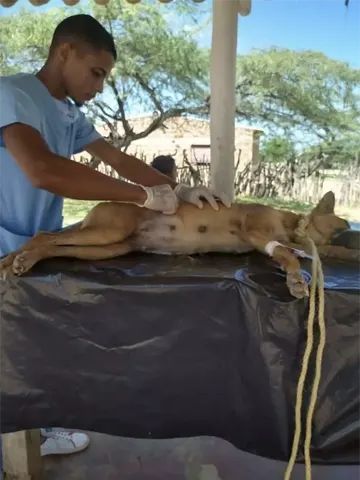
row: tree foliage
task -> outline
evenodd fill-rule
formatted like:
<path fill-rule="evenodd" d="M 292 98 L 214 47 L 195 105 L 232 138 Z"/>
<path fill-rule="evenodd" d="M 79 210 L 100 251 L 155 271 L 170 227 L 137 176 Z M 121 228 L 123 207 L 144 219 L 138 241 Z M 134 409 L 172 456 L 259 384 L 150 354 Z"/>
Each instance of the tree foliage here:
<path fill-rule="evenodd" d="M 346 63 L 331 59 L 319 52 L 309 51 L 298 52 L 285 49 L 273 48 L 263 51 L 256 51 L 238 59 L 236 96 L 236 109 L 238 118 L 257 123 L 265 128 L 268 134 L 263 145 L 263 156 L 264 160 L 290 162 L 300 161 L 312 166 L 310 170 L 325 165 L 338 165 L 358 159 L 359 149 L 360 115 L 360 70 L 352 68 Z"/>
<path fill-rule="evenodd" d="M 264 160 L 275 163 L 286 162 L 291 162 L 294 157 L 296 157 L 296 151 L 294 143 L 290 139 L 286 137 L 280 136 L 276 136 L 276 137 L 265 139 L 262 145 L 261 151 L 261 155 Z"/>
<path fill-rule="evenodd" d="M 166 119 L 187 114 L 203 114 L 205 106 L 204 100 L 208 93 L 208 52 L 199 48 L 188 30 L 173 31 L 162 14 L 162 5 L 158 3 L 149 6 L 142 3 L 135 6 L 121 0 L 112 0 L 106 8 L 93 5 L 74 10 L 72 12 L 89 11 L 114 35 L 118 53 L 118 60 L 105 87 L 104 93 L 89 105 L 90 114 L 97 120 L 107 124 L 111 132 L 111 138 L 120 147 L 126 147 L 135 139 L 143 138 L 162 125 Z M 52 35 L 56 25 L 69 13 L 64 9 L 55 9 L 40 13 L 30 13 L 25 11 L 15 16 L 0 17 L 0 47 L 2 52 L 0 67 L 1 74 L 10 74 L 21 70 L 35 72 L 40 68 L 46 59 Z M 128 120 L 129 113 L 135 108 L 154 114 L 154 120 L 143 132 L 134 132 Z M 190 2 L 181 2 L 172 6 L 173 14 L 190 16 L 195 6 Z M 121 137 L 118 131 L 118 122 L 121 122 L 125 135 Z"/>
<path fill-rule="evenodd" d="M 282 134 L 300 135 L 307 141 L 334 139 L 339 135 L 359 131 L 360 105 L 359 89 L 360 85 L 360 70 L 353 69 L 346 63 L 331 59 L 319 52 L 309 51 L 297 52 L 285 49 L 273 48 L 267 50 L 254 52 L 239 59 L 237 73 L 237 117 L 258 122 Z"/>

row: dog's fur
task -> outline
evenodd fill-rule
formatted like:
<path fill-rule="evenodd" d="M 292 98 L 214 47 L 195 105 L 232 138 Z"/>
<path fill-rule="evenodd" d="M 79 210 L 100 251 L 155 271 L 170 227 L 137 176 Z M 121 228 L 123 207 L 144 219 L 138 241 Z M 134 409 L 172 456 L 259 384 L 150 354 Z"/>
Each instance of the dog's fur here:
<path fill-rule="evenodd" d="M 307 294 L 307 286 L 301 272 L 299 260 L 289 247 L 299 248 L 294 233 L 300 218 L 298 214 L 258 204 L 248 204 L 234 203 L 229 209 L 221 205 L 218 211 L 214 211 L 208 203 L 201 209 L 189 204 L 182 204 L 175 215 L 166 215 L 130 204 L 111 202 L 100 203 L 92 209 L 80 225 L 55 233 L 39 233 L 21 248 L 1 261 L 0 268 L 3 277 L 13 273 L 21 276 L 41 260 L 54 257 L 73 257 L 85 260 L 96 260 L 116 257 L 134 251 L 140 251 L 160 254 L 183 255 L 212 252 L 239 253 L 254 249 L 266 254 L 265 247 L 271 241 L 281 242 L 284 246 L 277 246 L 274 251 L 273 258 L 287 274 L 287 283 L 291 294 L 300 299 Z M 315 243 L 321 256 L 338 258 L 344 260 L 360 260 L 360 250 L 331 244 L 334 235 L 350 230 L 348 222 L 334 214 L 335 198 L 333 192 L 327 192 L 310 214 L 307 233 Z"/>

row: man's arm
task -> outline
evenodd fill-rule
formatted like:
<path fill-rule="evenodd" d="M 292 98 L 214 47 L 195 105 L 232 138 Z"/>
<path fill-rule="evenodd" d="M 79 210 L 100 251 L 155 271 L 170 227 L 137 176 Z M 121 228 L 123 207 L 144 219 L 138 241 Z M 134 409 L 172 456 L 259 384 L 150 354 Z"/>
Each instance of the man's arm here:
<path fill-rule="evenodd" d="M 94 127 L 86 118 L 84 114 L 81 114 L 78 125 L 78 131 L 75 144 L 75 153 L 85 150 L 114 168 L 121 176 L 133 182 L 138 183 L 146 187 L 159 188 L 164 184 L 170 188 L 173 188 L 177 197 L 183 201 L 191 203 L 203 209 L 205 199 L 211 205 L 214 210 L 219 210 L 219 206 L 213 192 L 209 189 L 203 186 L 197 187 L 193 187 L 183 184 L 178 184 L 172 179 L 166 175 L 165 176 L 137 158 L 124 153 L 113 146 L 96 132 Z M 217 193 L 218 200 L 228 207 L 232 206 L 230 201 L 223 193 Z"/>
<path fill-rule="evenodd" d="M 172 188 L 176 187 L 177 183 L 169 177 L 159 172 L 139 159 L 123 152 L 113 146 L 105 139 L 101 138 L 91 143 L 85 147 L 86 151 L 92 155 L 100 159 L 105 163 L 111 166 L 121 176 L 133 182 L 146 186 L 151 186 L 169 184 Z"/>
<path fill-rule="evenodd" d="M 218 193 L 215 198 L 214 194 L 207 188 L 203 186 L 197 187 L 192 187 L 182 184 L 178 184 L 168 176 L 161 173 L 137 158 L 124 153 L 113 146 L 102 137 L 85 146 L 84 149 L 94 156 L 100 159 L 105 163 L 111 166 L 123 177 L 131 181 L 147 186 L 152 186 L 166 184 L 170 185 L 181 200 L 191 203 L 203 209 L 204 200 L 208 202 L 214 210 L 219 210 L 217 199 L 230 209 L 231 201 L 222 193 Z"/>
<path fill-rule="evenodd" d="M 2 136 L 5 146 L 33 185 L 57 195 L 73 199 L 88 200 L 97 200 L 120 201 L 136 203 L 141 205 L 146 201 L 147 195 L 144 189 L 137 185 L 133 185 L 105 175 L 79 163 L 52 153 L 38 131 L 27 125 L 15 123 L 2 129 Z"/>

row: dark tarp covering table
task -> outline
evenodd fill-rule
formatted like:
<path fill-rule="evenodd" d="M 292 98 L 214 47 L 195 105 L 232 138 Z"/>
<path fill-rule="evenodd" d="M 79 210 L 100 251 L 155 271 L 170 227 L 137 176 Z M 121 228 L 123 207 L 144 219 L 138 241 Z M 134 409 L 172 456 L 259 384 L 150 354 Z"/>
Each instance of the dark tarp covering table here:
<path fill-rule="evenodd" d="M 1 433 L 45 426 L 58 426 L 132 437 L 160 438 L 208 435 L 223 438 L 242 450 L 266 457 L 285 461 L 289 458 L 294 428 L 294 410 L 296 390 L 306 339 L 308 300 L 297 300 L 288 293 L 283 272 L 265 256 L 256 253 L 240 255 L 211 255 L 178 258 L 149 255 L 132 255 L 117 259 L 92 263 L 70 260 L 51 260 L 38 265 L 31 274 L 2 282 L 1 350 Z M 321 381 L 314 421 L 312 459 L 314 463 L 359 463 L 359 265 L 328 263 L 324 265 L 327 338 Z M 314 369 L 313 355 L 305 390 L 306 406 L 309 400 Z M 304 260 L 302 267 L 310 279 L 311 263 Z M 315 349 L 319 337 L 315 327 Z"/>

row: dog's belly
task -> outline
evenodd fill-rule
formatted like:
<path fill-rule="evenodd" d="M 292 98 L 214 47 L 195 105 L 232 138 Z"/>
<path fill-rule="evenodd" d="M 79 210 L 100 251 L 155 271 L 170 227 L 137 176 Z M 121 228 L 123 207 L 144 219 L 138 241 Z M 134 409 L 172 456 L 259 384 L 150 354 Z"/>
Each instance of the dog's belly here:
<path fill-rule="evenodd" d="M 145 252 L 170 255 L 215 252 L 242 253 L 253 249 L 249 245 L 241 241 L 234 231 L 229 230 L 227 225 L 208 226 L 202 225 L 193 225 L 189 222 L 185 223 L 178 217 L 162 215 L 143 222 L 134 234 L 132 238 L 132 243 L 135 249 Z"/>

